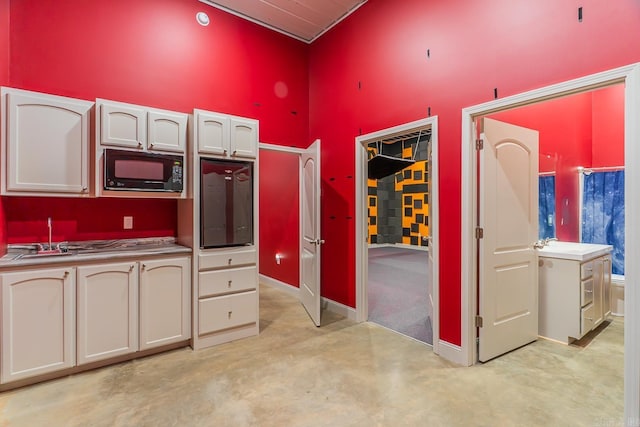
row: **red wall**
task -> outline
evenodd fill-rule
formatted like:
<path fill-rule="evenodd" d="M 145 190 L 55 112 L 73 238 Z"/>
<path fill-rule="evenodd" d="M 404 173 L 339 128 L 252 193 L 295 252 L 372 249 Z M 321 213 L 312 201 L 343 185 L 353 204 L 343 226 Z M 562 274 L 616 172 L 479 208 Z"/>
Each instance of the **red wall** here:
<path fill-rule="evenodd" d="M 624 166 L 624 85 L 620 84 L 609 88 L 599 90 L 593 92 L 593 138 L 592 167 Z"/>
<path fill-rule="evenodd" d="M 542 0 L 534 2 L 515 2 L 511 0 L 488 0 L 471 2 L 464 0 L 435 1 L 415 0 L 392 1 L 370 0 L 355 13 L 310 46 L 310 137 L 322 139 L 323 227 L 326 244 L 323 253 L 323 295 L 350 306 L 355 306 L 355 264 L 354 190 L 354 138 L 360 133 L 366 133 L 425 117 L 428 109 L 439 118 L 440 210 L 440 338 L 454 344 L 461 343 L 461 147 L 461 108 L 492 100 L 495 87 L 501 97 L 640 61 L 640 1 L 620 0 L 615 2 Z M 577 6 L 583 6 L 584 16 L 582 23 L 577 20 Z"/>
<path fill-rule="evenodd" d="M 259 173 L 260 221 L 260 273 L 288 284 L 299 287 L 299 167 L 299 155 L 295 154 L 261 149 L 260 154 Z M 281 264 L 276 263 L 276 254 L 282 255 Z"/>
<path fill-rule="evenodd" d="M 185 112 L 200 108 L 260 119 L 260 141 L 288 145 L 308 145 L 308 74 L 307 45 L 193 0 L 114 0 L 107 2 L 72 0 L 57 2 L 0 0 L 0 83 L 9 86 L 90 100 L 98 97 Z M 43 222 L 49 214 L 54 217 L 55 229 L 64 239 L 132 237 L 160 234 L 174 235 L 176 230 L 176 203 L 159 200 L 141 203 L 133 200 L 111 199 L 96 201 L 44 198 L 22 200 L 3 198 L 0 215 L 7 215 L 8 226 L 0 225 L 0 241 L 16 242 L 39 236 Z M 122 231 L 122 216 L 128 212 L 134 212 L 134 232 Z M 4 58 L 9 52 L 4 31 L 10 14 L 10 68 L 5 73 Z M 212 22 L 207 28 L 197 25 L 194 15 L 201 10 L 207 12 Z"/>
<path fill-rule="evenodd" d="M 556 237 L 564 241 L 579 241 L 579 203 L 577 166 L 587 166 L 591 165 L 592 141 L 592 93 L 590 92 L 544 102 L 490 115 L 492 118 L 525 127 L 538 130 L 539 134 L 540 172 L 556 171 Z"/>
<path fill-rule="evenodd" d="M 115 239 L 141 237 L 175 236 L 175 226 L 177 219 L 177 205 L 175 200 L 133 200 L 98 198 L 90 199 L 18 197 L 4 197 L 4 204 L 7 226 L 7 235 L 9 243 L 45 242 L 48 238 L 47 218 L 52 217 L 52 241 L 75 241 L 111 238 Z M 133 216 L 133 230 L 123 230 L 123 216 Z"/>

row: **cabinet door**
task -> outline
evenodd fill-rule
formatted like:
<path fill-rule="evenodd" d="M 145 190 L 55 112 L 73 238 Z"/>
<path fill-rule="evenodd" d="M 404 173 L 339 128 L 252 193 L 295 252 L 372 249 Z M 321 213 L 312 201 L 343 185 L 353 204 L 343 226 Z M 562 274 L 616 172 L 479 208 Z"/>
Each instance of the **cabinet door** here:
<path fill-rule="evenodd" d="M 158 110 L 150 110 L 147 117 L 148 125 L 148 148 L 152 150 L 175 152 L 184 153 L 186 148 L 187 130 L 187 123 L 188 115 L 174 112 Z"/>
<path fill-rule="evenodd" d="M 605 256 L 603 259 L 603 319 L 606 319 L 611 313 L 611 297 L 612 265 L 610 256 Z"/>
<path fill-rule="evenodd" d="M 6 96 L 6 119 L 7 140 L 3 150 L 6 162 L 6 182 L 3 176 L 3 194 L 30 193 L 74 193 L 81 194 L 88 193 L 89 113 L 93 102 L 12 89 L 3 89 L 3 96 Z"/>
<path fill-rule="evenodd" d="M 230 140 L 230 153 L 232 157 L 254 158 L 256 157 L 258 144 L 258 125 L 256 121 L 252 120 L 245 120 L 234 118 L 230 120 L 231 129 Z"/>
<path fill-rule="evenodd" d="M 77 357 L 79 365 L 137 351 L 138 340 L 137 329 L 138 324 L 137 315 L 138 302 L 137 297 L 137 271 L 136 264 L 132 262 L 124 263 L 78 267 L 77 302 Z"/>
<path fill-rule="evenodd" d="M 598 325 L 602 322 L 604 313 L 603 308 L 603 299 L 604 295 L 603 290 L 603 276 L 604 272 L 603 257 L 593 260 L 593 323 L 594 327 Z"/>
<path fill-rule="evenodd" d="M 228 156 L 229 148 L 229 118 L 224 115 L 198 110 L 194 111 L 196 124 L 195 135 L 199 153 L 210 154 Z"/>
<path fill-rule="evenodd" d="M 75 338 L 76 334 L 75 315 L 75 273 L 73 268 L 57 268 L 59 269 L 36 270 L 4 274 L 0 276 L 2 283 L 2 345 L 1 382 L 5 383 L 56 371 L 75 366 Z"/>
<path fill-rule="evenodd" d="M 143 350 L 189 339 L 191 335 L 191 297 L 190 257 L 174 258 L 141 262 L 140 269 L 140 349 Z"/>
<path fill-rule="evenodd" d="M 146 117 L 147 113 L 144 107 L 110 101 L 99 100 L 98 102 L 100 113 L 100 141 L 102 145 L 116 146 L 141 149 L 145 147 L 147 139 L 146 130 Z"/>

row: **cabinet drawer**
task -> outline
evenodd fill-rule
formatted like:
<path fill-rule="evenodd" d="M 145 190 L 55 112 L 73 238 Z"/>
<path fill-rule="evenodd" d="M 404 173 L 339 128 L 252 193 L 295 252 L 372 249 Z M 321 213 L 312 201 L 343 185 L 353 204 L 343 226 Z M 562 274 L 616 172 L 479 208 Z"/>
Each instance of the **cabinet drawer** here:
<path fill-rule="evenodd" d="M 199 300 L 199 334 L 201 335 L 245 325 L 257 322 L 257 291 L 242 293 L 204 299 Z"/>
<path fill-rule="evenodd" d="M 589 278 L 589 279 L 581 281 L 581 306 L 585 307 L 584 306 L 593 302 L 594 282 L 593 278 Z"/>
<path fill-rule="evenodd" d="M 229 269 L 209 271 L 199 273 L 199 297 L 203 297 L 215 295 L 256 289 L 257 274 L 255 265 L 249 267 L 245 267 Z"/>
<path fill-rule="evenodd" d="M 589 262 L 582 263 L 581 266 L 581 279 L 583 280 L 592 277 L 593 274 L 593 270 L 594 266 L 593 261 L 587 261 Z"/>
<path fill-rule="evenodd" d="M 244 265 L 255 264 L 256 262 L 256 251 L 254 247 L 249 249 L 235 250 L 199 254 L 199 271 L 212 269 Z"/>
<path fill-rule="evenodd" d="M 591 304 L 581 309 L 581 336 L 587 333 L 593 328 L 594 324 L 594 306 L 595 305 Z"/>

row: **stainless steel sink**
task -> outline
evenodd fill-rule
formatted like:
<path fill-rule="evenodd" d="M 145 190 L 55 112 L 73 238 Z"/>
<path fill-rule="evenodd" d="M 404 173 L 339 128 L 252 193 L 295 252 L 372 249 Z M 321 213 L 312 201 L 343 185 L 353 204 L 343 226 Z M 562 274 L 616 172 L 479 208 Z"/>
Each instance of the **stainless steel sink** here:
<path fill-rule="evenodd" d="M 66 252 L 53 252 L 31 253 L 26 253 L 18 254 L 13 258 L 14 260 L 25 259 L 43 258 L 56 257 L 72 255 L 75 253 L 68 251 Z"/>

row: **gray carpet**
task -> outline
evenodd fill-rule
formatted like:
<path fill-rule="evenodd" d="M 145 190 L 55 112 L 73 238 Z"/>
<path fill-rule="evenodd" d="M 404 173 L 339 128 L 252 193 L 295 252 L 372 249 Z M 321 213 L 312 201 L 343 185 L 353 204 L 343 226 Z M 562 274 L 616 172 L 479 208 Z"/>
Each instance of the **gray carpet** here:
<path fill-rule="evenodd" d="M 368 249 L 368 320 L 431 345 L 433 340 L 430 306 L 428 302 L 429 282 L 429 264 L 427 252 L 399 247 L 381 247 Z"/>

